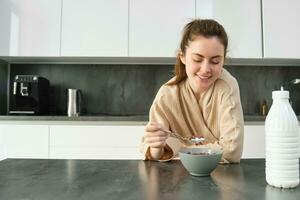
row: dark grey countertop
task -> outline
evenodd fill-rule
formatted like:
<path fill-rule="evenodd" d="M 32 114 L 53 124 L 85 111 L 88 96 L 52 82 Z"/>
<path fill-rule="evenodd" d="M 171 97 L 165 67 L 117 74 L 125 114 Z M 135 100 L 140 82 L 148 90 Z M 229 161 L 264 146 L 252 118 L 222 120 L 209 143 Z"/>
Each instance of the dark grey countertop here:
<path fill-rule="evenodd" d="M 246 199 L 253 200 L 257 199 L 261 200 L 265 199 L 270 200 L 300 200 L 300 186 L 293 189 L 281 189 L 268 186 L 265 180 L 265 161 L 262 159 L 256 159 L 242 160 L 240 164 L 224 165 L 219 165 L 209 177 L 193 177 L 185 170 L 179 160 L 175 160 L 170 162 L 158 162 L 134 160 L 59 160 L 17 159 L 7 159 L 0 162 L 0 199 L 7 200 L 57 200 L 62 199 L 67 200 L 88 199 L 131 200 L 139 199 L 154 200 L 162 199 L 166 200 L 170 199 L 175 200 L 203 199 L 208 200 L 214 199 L 229 200 L 242 200 Z"/>
<path fill-rule="evenodd" d="M 76 117 L 60 116 L 39 116 L 21 115 L 0 115 L 0 120 L 7 120 L 26 121 L 36 121 L 34 120 L 43 121 L 148 121 L 148 116 L 146 115 L 126 116 L 103 116 L 80 116 Z"/>
<path fill-rule="evenodd" d="M 0 115 L 0 121 L 3 120 L 3 121 L 7 120 L 26 121 L 31 121 L 35 120 L 44 121 L 148 121 L 149 118 L 148 115 L 127 116 L 81 116 L 77 117 L 59 116 L 32 116 L 12 115 Z M 245 121 L 264 121 L 265 117 L 264 116 L 250 115 L 245 115 L 244 118 Z"/>

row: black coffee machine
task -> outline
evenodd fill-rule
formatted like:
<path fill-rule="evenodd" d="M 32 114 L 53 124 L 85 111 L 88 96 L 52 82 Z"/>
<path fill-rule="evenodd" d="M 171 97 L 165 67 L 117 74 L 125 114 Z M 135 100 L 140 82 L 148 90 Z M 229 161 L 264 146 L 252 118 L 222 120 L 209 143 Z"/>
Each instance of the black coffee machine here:
<path fill-rule="evenodd" d="M 49 80 L 40 76 L 34 75 L 15 75 L 14 81 L 10 90 L 9 114 L 19 114 L 40 115 L 45 115 L 49 114 Z"/>

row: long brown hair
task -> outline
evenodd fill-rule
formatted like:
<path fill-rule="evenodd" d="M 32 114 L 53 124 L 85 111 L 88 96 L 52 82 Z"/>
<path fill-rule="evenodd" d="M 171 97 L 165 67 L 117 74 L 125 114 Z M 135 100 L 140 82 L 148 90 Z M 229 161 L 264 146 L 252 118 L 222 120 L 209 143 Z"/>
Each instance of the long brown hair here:
<path fill-rule="evenodd" d="M 174 75 L 175 79 L 168 83 L 167 85 L 174 85 L 179 84 L 179 83 L 187 78 L 186 69 L 185 71 L 185 66 L 186 65 L 181 62 L 180 55 L 186 53 L 186 49 L 190 41 L 193 41 L 195 37 L 200 36 L 200 35 L 208 38 L 211 37 L 216 36 L 224 46 L 224 57 L 225 59 L 227 50 L 228 42 L 228 37 L 225 30 L 222 25 L 217 22 L 217 21 L 210 19 L 194 19 L 194 20 L 190 22 L 185 26 L 183 30 L 183 34 L 180 45 L 180 49 L 177 55 L 176 61 L 174 69 Z"/>

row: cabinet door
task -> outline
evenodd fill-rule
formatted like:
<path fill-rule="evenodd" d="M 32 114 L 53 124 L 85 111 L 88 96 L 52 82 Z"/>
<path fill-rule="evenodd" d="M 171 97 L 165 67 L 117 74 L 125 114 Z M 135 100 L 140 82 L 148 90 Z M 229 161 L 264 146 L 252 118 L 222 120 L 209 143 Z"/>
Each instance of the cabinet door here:
<path fill-rule="evenodd" d="M 1 125 L 0 127 L 0 161 L 6 158 L 5 153 L 4 144 L 3 139 L 3 135 Z"/>
<path fill-rule="evenodd" d="M 150 1 L 146 0 L 130 0 L 129 27 L 129 56 L 136 57 L 174 57 L 180 45 L 181 32 L 185 24 L 195 17 L 195 0 L 163 0 L 165 1 L 155 0 Z"/>
<path fill-rule="evenodd" d="M 248 125 L 244 127 L 244 146 L 242 158 L 265 158 L 265 126 L 263 125 Z"/>
<path fill-rule="evenodd" d="M 62 19 L 62 34 L 61 55 L 65 56 L 128 56 L 128 0 L 84 0 L 86 1 L 78 0 L 63 0 Z"/>
<path fill-rule="evenodd" d="M 247 0 L 243 1 L 237 0 L 229 0 L 225 1 L 221 0 L 196 0 L 196 10 L 198 18 L 210 18 L 214 19 L 223 25 L 228 35 L 229 41 L 228 52 L 228 56 L 232 58 L 262 58 L 262 36 L 261 23 L 261 11 L 260 0 Z"/>
<path fill-rule="evenodd" d="M 10 158 L 48 158 L 48 125 L 14 125 L 8 124 L 10 125 L 0 125 L 0 131 L 2 135 L 2 142 L 4 149 L 4 153 L 5 157 Z"/>
<path fill-rule="evenodd" d="M 142 155 L 139 151 L 139 144 L 144 131 L 144 126 L 99 126 L 88 126 L 82 125 L 78 126 L 70 125 L 50 125 L 50 158 L 67 159 L 141 159 Z"/>
<path fill-rule="evenodd" d="M 52 1 L 44 0 L 0 0 L 0 24 L 1 28 L 0 39 L 0 56 L 59 56 L 60 44 L 60 33 L 61 11 L 61 0 L 50 0 Z"/>
<path fill-rule="evenodd" d="M 263 17 L 264 53 L 264 57 L 271 58 L 300 58 L 300 49 L 299 51 L 300 43 L 300 28 L 299 24 L 300 14 L 300 0 L 290 0 L 286 1 L 276 0 L 262 0 L 263 10 Z"/>
<path fill-rule="evenodd" d="M 265 126 L 263 125 L 246 125 L 244 128 L 244 146 L 242 158 L 265 158 Z M 299 127 L 299 136 L 300 134 L 300 125 Z M 299 138 L 299 145 L 300 143 L 300 136 Z M 300 145 L 299 147 L 299 153 L 300 151 Z"/>

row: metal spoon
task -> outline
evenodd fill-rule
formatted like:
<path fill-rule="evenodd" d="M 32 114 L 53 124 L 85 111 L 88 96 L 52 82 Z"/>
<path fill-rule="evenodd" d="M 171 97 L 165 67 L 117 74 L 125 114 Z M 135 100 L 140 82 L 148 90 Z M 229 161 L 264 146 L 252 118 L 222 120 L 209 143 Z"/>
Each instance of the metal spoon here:
<path fill-rule="evenodd" d="M 164 132 L 169 134 L 174 137 L 185 142 L 187 142 L 197 145 L 202 143 L 205 139 L 206 138 L 200 137 L 195 137 L 197 136 L 189 137 L 183 137 L 177 133 L 172 132 L 168 130 L 164 130 L 162 128 L 162 131 L 164 131 Z"/>

